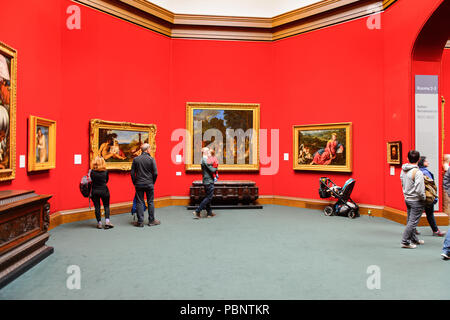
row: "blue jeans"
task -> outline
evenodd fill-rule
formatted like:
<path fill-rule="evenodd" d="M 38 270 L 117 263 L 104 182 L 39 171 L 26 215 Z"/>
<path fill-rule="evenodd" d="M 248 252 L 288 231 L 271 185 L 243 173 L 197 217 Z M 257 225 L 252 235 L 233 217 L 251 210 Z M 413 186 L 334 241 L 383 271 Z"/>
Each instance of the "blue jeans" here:
<path fill-rule="evenodd" d="M 447 230 L 446 236 L 444 240 L 443 251 L 443 253 L 448 254 L 450 254 L 450 229 L 448 232 Z"/>
<path fill-rule="evenodd" d="M 204 209 L 206 209 L 207 213 L 207 215 L 211 215 L 212 211 L 211 206 L 211 202 L 213 198 L 214 192 L 214 185 L 212 182 L 211 184 L 205 185 L 204 186 L 206 195 L 204 199 L 202 201 L 199 206 L 196 210 L 197 213 L 199 213 Z"/>

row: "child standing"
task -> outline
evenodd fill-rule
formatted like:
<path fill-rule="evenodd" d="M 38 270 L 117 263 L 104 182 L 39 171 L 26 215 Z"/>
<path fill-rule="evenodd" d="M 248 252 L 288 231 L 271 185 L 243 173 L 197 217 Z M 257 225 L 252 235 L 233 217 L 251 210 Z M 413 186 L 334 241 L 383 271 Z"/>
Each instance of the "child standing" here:
<path fill-rule="evenodd" d="M 214 168 L 218 169 L 219 164 L 218 160 L 215 156 L 215 152 L 212 148 L 209 152 L 209 156 L 207 162 L 207 163 L 212 165 Z M 216 171 L 213 175 L 214 182 L 215 182 L 219 179 L 219 175 L 217 169 Z"/>

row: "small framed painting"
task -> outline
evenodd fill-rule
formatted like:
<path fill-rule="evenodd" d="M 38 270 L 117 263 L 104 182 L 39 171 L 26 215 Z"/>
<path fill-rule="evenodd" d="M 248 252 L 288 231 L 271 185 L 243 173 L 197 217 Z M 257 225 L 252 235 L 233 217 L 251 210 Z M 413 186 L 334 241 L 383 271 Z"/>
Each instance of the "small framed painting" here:
<path fill-rule="evenodd" d="M 333 124 L 299 125 L 293 127 L 293 151 L 294 157 L 293 170 L 299 170 L 322 171 L 345 172 L 352 172 L 352 123 L 335 123 Z"/>
<path fill-rule="evenodd" d="M 402 163 L 402 145 L 401 141 L 395 141 L 393 142 L 387 142 L 387 163 L 390 164 L 397 165 L 401 165 Z"/>
<path fill-rule="evenodd" d="M 28 153 L 28 171 L 36 171 L 54 169 L 56 165 L 56 121 L 34 116 L 29 116 L 29 125 L 28 130 L 29 130 Z"/>

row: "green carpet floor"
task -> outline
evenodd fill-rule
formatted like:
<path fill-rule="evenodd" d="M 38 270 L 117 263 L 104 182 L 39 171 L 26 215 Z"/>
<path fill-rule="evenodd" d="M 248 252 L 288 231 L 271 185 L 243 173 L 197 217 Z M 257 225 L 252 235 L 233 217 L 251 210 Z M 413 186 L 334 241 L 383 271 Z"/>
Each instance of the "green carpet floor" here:
<path fill-rule="evenodd" d="M 116 228 L 109 230 L 96 230 L 94 220 L 62 225 L 50 231 L 51 236 L 48 245 L 53 246 L 56 252 L 1 290 L 0 299 L 191 299 L 195 300 L 212 299 L 420 299 L 450 299 L 450 263 L 440 259 L 443 238 L 432 237 L 430 227 L 420 227 L 425 244 L 413 250 L 400 248 L 400 239 L 405 226 L 380 218 L 364 216 L 353 220 L 343 217 L 325 217 L 322 211 L 267 205 L 261 210 L 239 210 L 217 211 L 217 216 L 210 219 L 194 220 L 191 212 L 182 207 L 167 207 L 156 210 L 156 215 L 162 222 L 161 226 L 138 228 L 131 225 L 132 219 L 130 214 L 111 216 Z M 81 290 L 70 290 L 66 288 L 67 268 L 71 265 L 78 265 L 81 271 Z M 367 289 L 367 267 L 377 265 L 381 272 L 381 289 Z"/>

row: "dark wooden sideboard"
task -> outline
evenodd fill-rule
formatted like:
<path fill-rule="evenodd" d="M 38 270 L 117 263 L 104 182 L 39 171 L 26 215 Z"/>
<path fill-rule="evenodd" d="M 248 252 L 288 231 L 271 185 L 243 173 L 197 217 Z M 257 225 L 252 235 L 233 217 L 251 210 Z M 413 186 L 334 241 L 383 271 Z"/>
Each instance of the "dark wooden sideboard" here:
<path fill-rule="evenodd" d="M 49 215 L 50 207 L 48 201 L 52 195 L 39 195 L 31 191 L 11 191 L 0 191 L 0 289 L 12 281 L 48 256 L 53 253 L 53 248 L 45 244 L 49 237 L 48 230 L 50 219 Z"/>
<path fill-rule="evenodd" d="M 224 180 L 223 181 L 219 180 L 214 185 L 214 196 L 211 205 L 213 209 L 262 209 L 262 206 L 255 203 L 259 196 L 259 190 L 255 182 L 246 180 L 232 180 L 228 181 Z M 193 181 L 193 182 L 190 188 L 190 203 L 187 208 L 191 210 L 198 206 L 205 196 L 205 190 L 201 180 Z"/>

